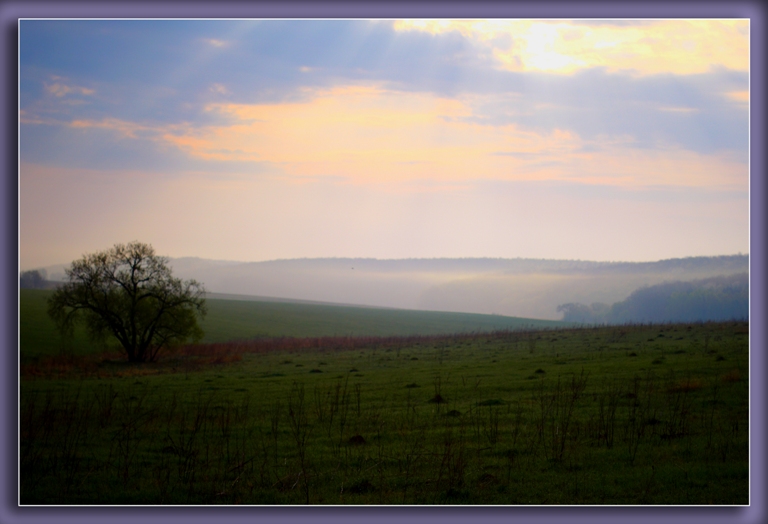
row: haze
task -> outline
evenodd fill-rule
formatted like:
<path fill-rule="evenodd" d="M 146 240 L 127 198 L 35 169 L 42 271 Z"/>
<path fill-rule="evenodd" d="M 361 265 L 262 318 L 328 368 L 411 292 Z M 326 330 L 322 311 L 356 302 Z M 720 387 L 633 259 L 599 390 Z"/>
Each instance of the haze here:
<path fill-rule="evenodd" d="M 133 240 L 149 243 L 163 256 L 242 261 L 323 257 L 400 258 L 479 257 L 644 261 L 693 256 L 729 255 L 749 251 L 749 20 L 542 21 L 510 20 L 476 21 L 301 21 L 283 20 L 187 21 L 21 20 L 20 27 L 20 255 L 22 270 L 69 262 L 83 254 Z"/>

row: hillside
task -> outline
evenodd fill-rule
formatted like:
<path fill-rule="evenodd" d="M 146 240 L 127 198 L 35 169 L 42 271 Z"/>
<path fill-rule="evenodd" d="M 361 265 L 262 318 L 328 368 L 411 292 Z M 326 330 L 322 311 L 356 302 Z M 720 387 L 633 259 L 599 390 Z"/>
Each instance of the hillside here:
<path fill-rule="evenodd" d="M 749 280 L 747 272 L 732 275 L 689 281 L 675 281 L 642 288 L 635 291 L 625 300 L 611 305 L 596 303 L 590 305 L 573 303 L 560 306 L 564 314 L 563 320 L 593 324 L 646 323 L 708 321 L 749 320 Z"/>
<path fill-rule="evenodd" d="M 203 342 L 218 342 L 259 337 L 367 336 L 424 335 L 519 329 L 532 327 L 545 328 L 569 325 L 567 323 L 489 315 L 420 311 L 314 304 L 281 300 L 265 301 L 241 296 L 239 300 L 207 299 L 208 313 L 202 324 L 205 334 Z M 59 353 L 62 343 L 52 321 L 46 314 L 46 300 L 52 291 L 22 289 L 20 295 L 20 333 L 22 358 Z M 77 331 L 72 350 L 78 354 L 90 353 L 102 349 L 87 339 L 83 331 Z"/>

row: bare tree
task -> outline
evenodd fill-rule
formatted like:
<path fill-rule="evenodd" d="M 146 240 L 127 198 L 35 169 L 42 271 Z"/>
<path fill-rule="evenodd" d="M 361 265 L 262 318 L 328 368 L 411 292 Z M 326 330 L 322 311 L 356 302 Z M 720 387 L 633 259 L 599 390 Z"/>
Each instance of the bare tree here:
<path fill-rule="evenodd" d="M 190 338 L 198 340 L 204 335 L 198 324 L 198 318 L 206 315 L 205 292 L 201 284 L 193 280 L 183 282 L 173 277 L 166 258 L 157 256 L 150 245 L 134 242 L 125 245 L 119 244 L 108 250 L 86 255 L 74 262 L 66 272 L 69 281 L 55 291 L 48 301 L 48 312 L 63 335 L 71 335 L 75 325 L 81 321 L 95 340 L 103 340 L 110 337 L 117 339 L 130 362 L 154 361 L 161 350 L 184 342 Z"/>

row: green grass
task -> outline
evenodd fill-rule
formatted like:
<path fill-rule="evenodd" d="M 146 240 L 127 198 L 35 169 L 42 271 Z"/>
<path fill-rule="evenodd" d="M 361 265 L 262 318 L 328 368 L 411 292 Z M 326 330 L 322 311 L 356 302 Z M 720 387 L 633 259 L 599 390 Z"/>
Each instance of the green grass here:
<path fill-rule="evenodd" d="M 47 300 L 53 291 L 47 290 L 20 289 L 19 318 L 20 354 L 22 361 L 37 358 L 43 356 L 59 354 L 66 351 L 79 355 L 91 354 L 103 350 L 100 345 L 91 341 L 87 336 L 84 329 L 76 327 L 73 342 L 64 342 L 56 329 L 54 323 L 47 314 Z"/>
<path fill-rule="evenodd" d="M 111 360 L 73 358 L 46 372 L 22 368 L 20 415 L 21 504 L 476 504 L 747 504 L 749 491 L 748 326 L 744 322 L 688 325 L 633 326 L 403 339 L 344 349 L 340 340 L 312 349 L 263 350 L 257 343 L 201 346 L 198 354 L 174 355 L 154 364 L 132 365 Z"/>
<path fill-rule="evenodd" d="M 378 336 L 422 335 L 517 329 L 528 327 L 546 328 L 570 325 L 562 322 L 490 315 L 322 305 L 295 303 L 207 299 L 208 314 L 201 324 L 206 334 L 202 342 L 221 342 L 258 337 Z M 46 314 L 46 300 L 53 291 L 21 289 L 20 298 L 20 331 L 22 360 L 61 353 L 62 343 L 53 322 Z M 104 348 L 89 341 L 83 330 L 78 330 L 71 348 L 75 355 L 91 354 Z"/>
<path fill-rule="evenodd" d="M 396 336 L 420 334 L 425 335 L 533 328 L 559 327 L 569 325 L 563 322 L 477 314 L 359 307 L 315 305 L 288 303 L 224 300 L 208 300 L 209 313 L 203 324 L 206 334 L 205 342 L 217 342 L 261 336 L 283 336 L 306 337 L 329 336 Z"/>

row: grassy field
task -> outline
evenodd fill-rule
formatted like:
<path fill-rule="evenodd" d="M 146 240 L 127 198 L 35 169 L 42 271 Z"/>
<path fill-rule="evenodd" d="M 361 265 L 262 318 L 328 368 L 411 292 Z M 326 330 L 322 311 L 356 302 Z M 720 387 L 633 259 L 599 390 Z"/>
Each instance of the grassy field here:
<path fill-rule="evenodd" d="M 568 323 L 491 315 L 337 306 L 284 302 L 207 299 L 208 313 L 202 324 L 205 334 L 203 342 L 221 342 L 259 337 L 388 336 L 421 334 L 426 335 L 436 334 L 567 326 Z M 76 331 L 74 342 L 62 351 L 63 341 L 55 329 L 54 322 L 46 315 L 46 302 L 52 291 L 22 289 L 20 300 L 20 331 L 22 360 L 68 352 L 78 355 L 92 354 L 101 351 L 102 347 L 88 340 L 83 330 Z"/>
<path fill-rule="evenodd" d="M 748 323 L 615 327 L 439 336 L 302 338 L 203 344 L 187 347 L 153 364 L 127 365 L 114 354 L 46 357 L 22 367 L 20 411 L 20 499 L 22 504 L 743 504 L 749 503 Z"/>

